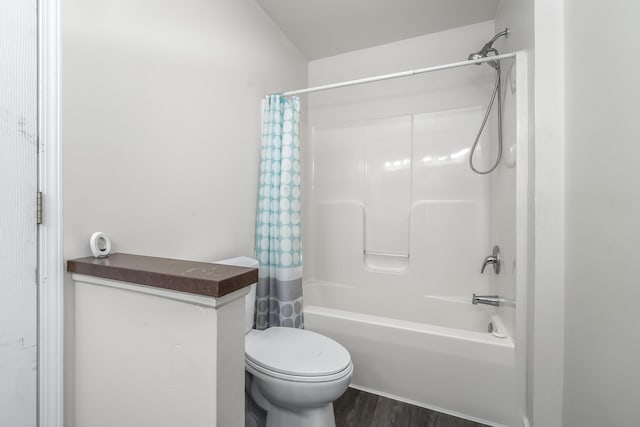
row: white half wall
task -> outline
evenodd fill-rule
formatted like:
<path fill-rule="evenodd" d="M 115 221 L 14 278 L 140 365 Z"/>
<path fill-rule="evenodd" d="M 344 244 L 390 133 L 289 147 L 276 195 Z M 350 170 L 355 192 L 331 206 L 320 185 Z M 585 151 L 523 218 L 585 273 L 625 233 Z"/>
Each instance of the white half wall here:
<path fill-rule="evenodd" d="M 65 259 L 89 255 L 88 238 L 95 230 L 107 233 L 114 241 L 114 251 L 205 261 L 252 254 L 260 145 L 260 98 L 268 93 L 307 85 L 307 62 L 253 0 L 187 0 L 183 1 L 67 0 L 61 5 L 62 59 L 62 116 Z M 73 356 L 73 294 L 67 277 L 65 308 L 66 426 L 73 426 Z"/>
<path fill-rule="evenodd" d="M 152 427 L 173 427 L 179 425 L 198 427 L 244 427 L 244 298 L 249 288 L 242 289 L 220 298 L 214 298 L 77 274 L 73 274 L 76 300 L 76 423 L 83 426 L 102 427 L 123 426 Z"/>

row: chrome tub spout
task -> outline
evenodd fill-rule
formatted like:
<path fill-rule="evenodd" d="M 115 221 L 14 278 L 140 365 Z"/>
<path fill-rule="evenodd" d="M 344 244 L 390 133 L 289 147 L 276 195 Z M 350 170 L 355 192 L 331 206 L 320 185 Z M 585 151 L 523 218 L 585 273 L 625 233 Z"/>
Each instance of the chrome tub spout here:
<path fill-rule="evenodd" d="M 500 306 L 503 301 L 503 299 L 496 295 L 476 295 L 474 292 L 472 299 L 472 304 L 475 305 L 482 304 L 496 306 Z"/>

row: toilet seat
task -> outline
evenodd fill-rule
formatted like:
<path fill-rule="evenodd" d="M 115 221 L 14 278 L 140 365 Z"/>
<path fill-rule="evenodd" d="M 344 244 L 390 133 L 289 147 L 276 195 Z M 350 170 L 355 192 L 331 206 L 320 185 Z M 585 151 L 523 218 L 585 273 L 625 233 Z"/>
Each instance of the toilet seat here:
<path fill-rule="evenodd" d="M 327 337 L 307 330 L 279 327 L 273 327 L 263 331 L 252 330 L 245 337 L 245 359 L 247 366 L 268 376 L 292 381 L 309 382 L 331 381 L 348 375 L 353 371 L 349 353 L 342 345 Z"/>
<path fill-rule="evenodd" d="M 353 371 L 353 366 L 351 363 L 343 370 L 334 374 L 325 376 L 301 376 L 285 374 L 270 370 L 253 362 L 245 357 L 245 367 L 248 372 L 255 375 L 260 374 L 265 377 L 289 382 L 312 383 L 332 382 L 351 375 Z"/>

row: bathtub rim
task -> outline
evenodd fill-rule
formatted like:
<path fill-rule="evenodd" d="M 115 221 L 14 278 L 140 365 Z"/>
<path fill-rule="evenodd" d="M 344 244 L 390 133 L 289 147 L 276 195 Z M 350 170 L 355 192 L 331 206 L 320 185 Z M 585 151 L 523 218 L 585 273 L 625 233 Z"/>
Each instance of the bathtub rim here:
<path fill-rule="evenodd" d="M 471 343 L 491 345 L 508 350 L 515 351 L 515 346 L 513 338 L 507 335 L 504 339 L 493 336 L 490 332 L 482 332 L 472 331 L 429 324 L 403 320 L 386 317 L 329 308 L 315 305 L 305 305 L 303 309 L 304 314 L 308 313 L 314 315 L 324 315 L 343 320 L 361 322 L 376 326 L 399 329 L 411 332 L 430 334 L 442 338 L 450 338 L 459 339 Z M 499 325 L 505 330 L 498 316 L 489 312 L 492 321 Z"/>

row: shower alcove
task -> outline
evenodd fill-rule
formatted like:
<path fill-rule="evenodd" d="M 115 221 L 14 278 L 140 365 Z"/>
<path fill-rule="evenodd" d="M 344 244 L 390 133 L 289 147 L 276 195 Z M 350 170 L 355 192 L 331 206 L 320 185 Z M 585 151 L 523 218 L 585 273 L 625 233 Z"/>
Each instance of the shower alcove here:
<path fill-rule="evenodd" d="M 469 151 L 485 113 L 494 82 L 495 71 L 487 66 L 466 66 L 412 77 L 308 94 L 308 136 L 302 145 L 305 174 L 303 188 L 305 326 L 340 341 L 351 353 L 354 363 L 354 387 L 494 425 L 517 425 L 524 406 L 524 320 L 525 294 L 528 167 L 525 54 L 519 52 L 514 59 L 502 60 L 504 154 L 499 167 L 489 175 L 473 174 L 468 165 Z M 310 62 L 309 72 L 310 86 L 374 75 L 459 61 L 482 40 L 492 37 L 494 29 L 490 22 Z M 475 164 L 486 169 L 496 157 L 497 116 L 492 112 L 475 156 Z M 480 275 L 480 266 L 494 244 L 501 246 L 503 271 L 497 276 L 490 268 Z M 499 308 L 471 305 L 472 293 L 500 295 L 506 302 Z M 489 323 L 500 332 L 501 338 L 488 332 Z"/>

